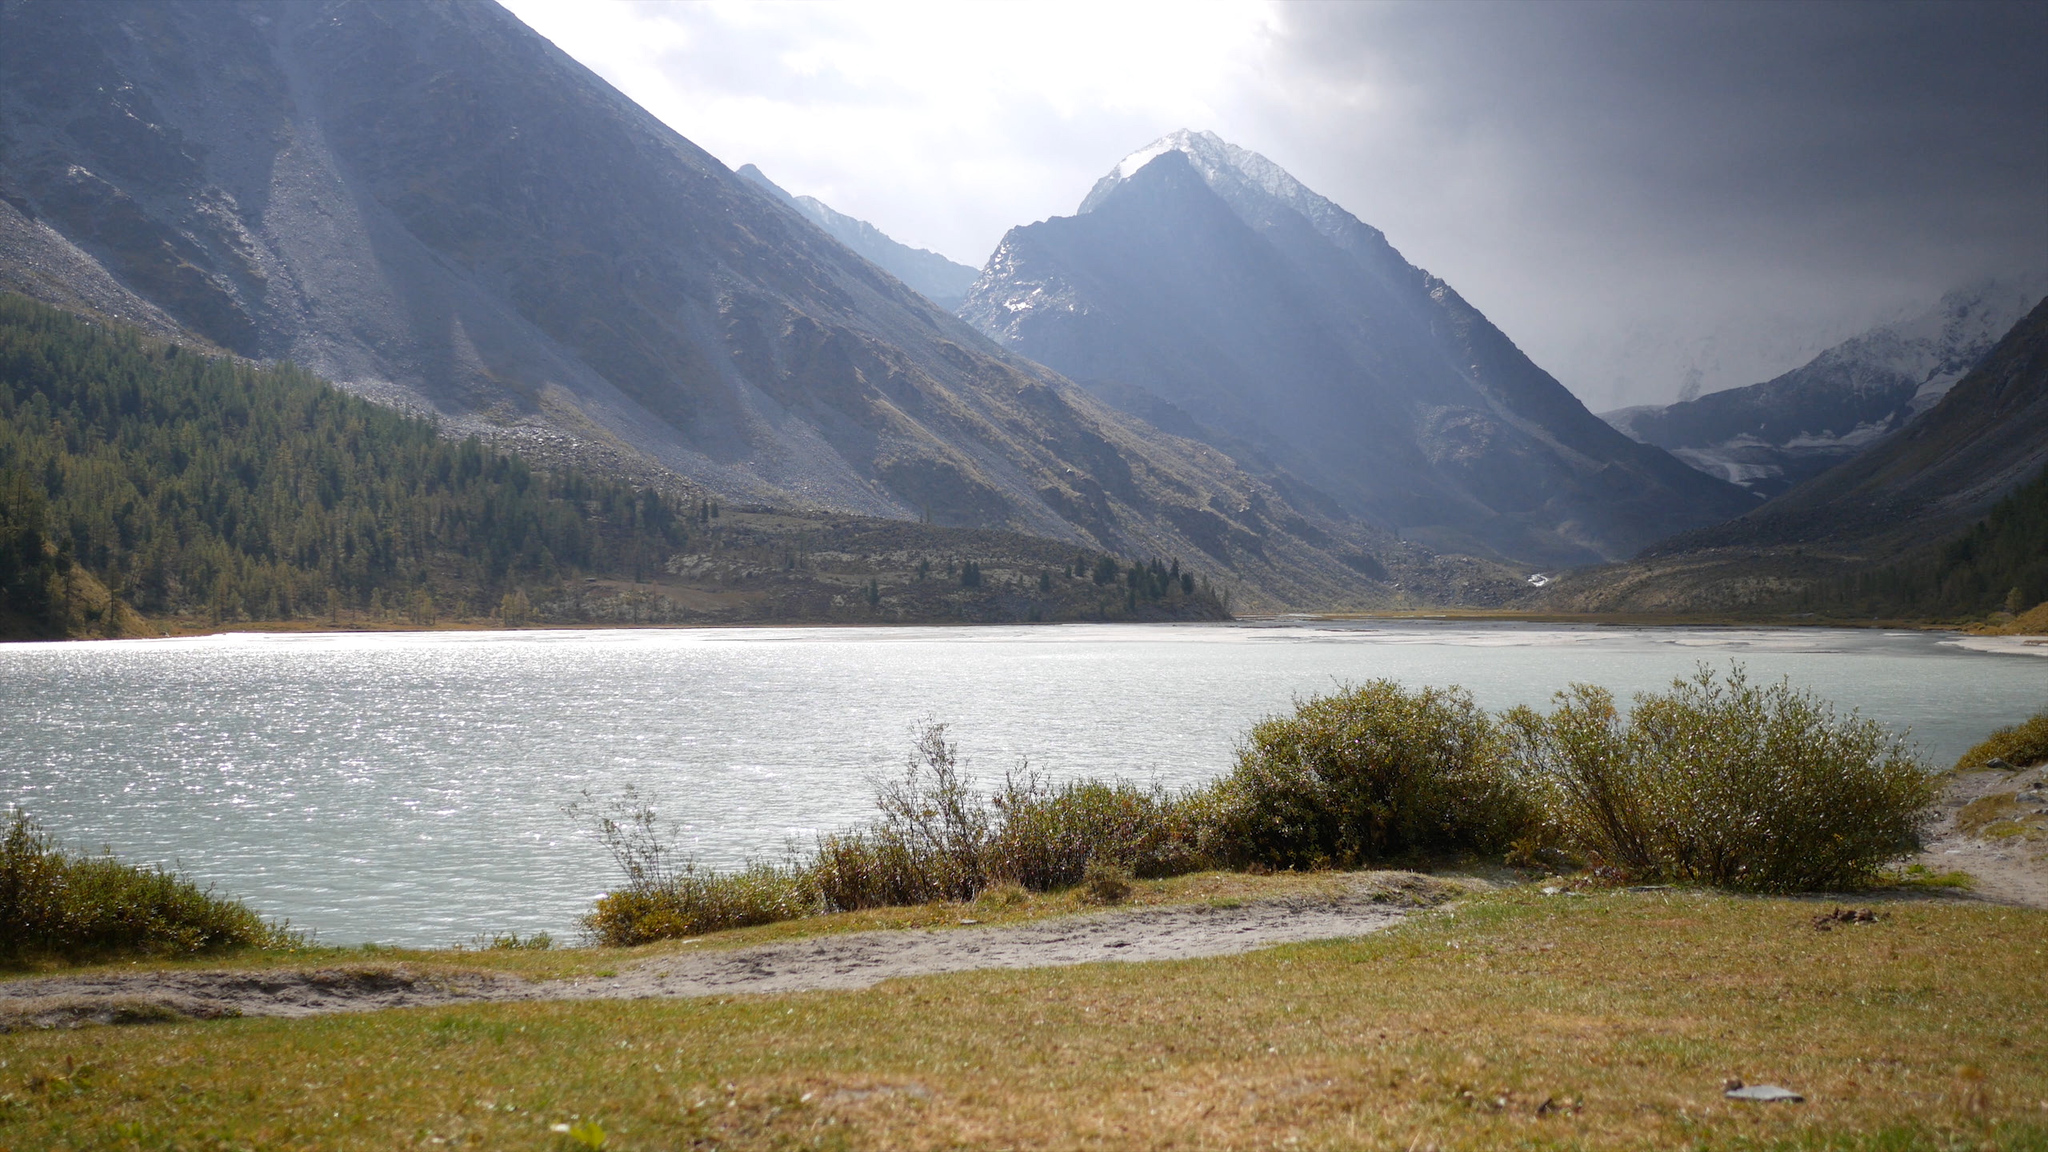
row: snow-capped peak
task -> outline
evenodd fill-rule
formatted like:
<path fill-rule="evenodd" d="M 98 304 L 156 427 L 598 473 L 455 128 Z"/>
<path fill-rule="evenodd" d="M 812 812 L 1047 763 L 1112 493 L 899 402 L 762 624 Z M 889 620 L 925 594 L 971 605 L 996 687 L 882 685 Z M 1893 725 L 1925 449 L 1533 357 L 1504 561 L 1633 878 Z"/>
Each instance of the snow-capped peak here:
<path fill-rule="evenodd" d="M 1278 165 L 1258 153 L 1233 145 L 1211 132 L 1183 129 L 1169 134 L 1123 157 L 1113 170 L 1096 183 L 1077 211 L 1088 214 L 1119 186 L 1158 157 L 1172 151 L 1182 152 L 1205 182 L 1248 223 L 1258 228 L 1271 223 L 1276 209 L 1288 209 L 1306 219 L 1324 236 L 1346 248 L 1384 245 L 1383 235 L 1328 199 L 1312 191 Z"/>
<path fill-rule="evenodd" d="M 1165 137 L 1124 157 L 1116 166 L 1114 174 L 1119 181 L 1128 179 L 1152 160 L 1169 151 L 1187 149 L 1182 147 L 1182 142 L 1193 135 L 1185 129 Z"/>

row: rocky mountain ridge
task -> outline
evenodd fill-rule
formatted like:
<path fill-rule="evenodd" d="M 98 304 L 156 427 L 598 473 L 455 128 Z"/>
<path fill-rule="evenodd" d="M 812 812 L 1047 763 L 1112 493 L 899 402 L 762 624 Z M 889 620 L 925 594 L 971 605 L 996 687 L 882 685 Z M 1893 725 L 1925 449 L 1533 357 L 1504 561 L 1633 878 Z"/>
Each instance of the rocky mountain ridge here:
<path fill-rule="evenodd" d="M 977 269 L 957 263 L 937 253 L 903 244 L 868 222 L 840 213 L 814 197 L 792 195 L 768 178 L 755 164 L 744 164 L 736 172 L 805 215 L 841 243 L 948 311 L 958 310 L 979 273 Z"/>
<path fill-rule="evenodd" d="M 1749 612 L 1768 607 L 1782 611 L 1806 598 L 1826 610 L 1854 578 L 1941 548 L 1971 529 L 2002 500 L 2048 470 L 2048 298 L 2014 325 L 1982 360 L 1920 417 L 1858 454 L 1740 518 L 1666 539 L 1628 564 L 1571 573 L 1529 598 L 1530 605 L 1547 610 L 1598 612 Z"/>
<path fill-rule="evenodd" d="M 1172 436 L 1103 404 L 1051 371 L 1006 352 L 673 131 L 492 3 L 381 4 L 350 0 L 246 3 L 10 0 L 0 21 L 0 286 L 255 359 L 290 359 L 356 392 L 541 458 L 658 471 L 740 503 L 829 510 L 1024 533 L 1131 557 L 1178 556 L 1235 584 L 1240 607 L 1363 606 L 1503 596 L 1520 575 L 1486 562 L 1445 557 L 1297 498 L 1208 445 Z"/>
<path fill-rule="evenodd" d="M 1405 261 L 1380 233 L 1261 157 L 1208 134 L 1182 131 L 1134 152 L 1094 186 L 1075 215 L 1011 229 L 987 265 L 961 313 L 994 339 L 1065 374 L 1105 401 L 1163 428 L 1228 452 L 1299 503 L 1381 525 L 1432 548 L 1556 566 L 1619 558 L 1669 533 L 1739 515 L 1755 502 L 1737 488 L 1688 468 L 1660 449 L 1634 443 L 1599 420 L 1445 283 Z"/>

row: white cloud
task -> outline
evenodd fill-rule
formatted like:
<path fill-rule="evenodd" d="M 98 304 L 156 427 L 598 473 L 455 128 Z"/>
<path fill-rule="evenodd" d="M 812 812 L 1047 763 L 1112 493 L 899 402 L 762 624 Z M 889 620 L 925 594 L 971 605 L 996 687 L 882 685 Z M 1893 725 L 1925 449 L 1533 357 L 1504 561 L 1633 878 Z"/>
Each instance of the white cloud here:
<path fill-rule="evenodd" d="M 1135 145 L 1182 126 L 1227 128 L 1240 91 L 1253 81 L 1272 34 L 1273 12 L 1263 3 L 651 3 L 626 0 L 510 0 L 514 14 L 732 168 L 752 161 L 792 192 L 814 195 L 900 239 L 978 267 L 1008 226 L 1071 211 L 1096 177 Z"/>

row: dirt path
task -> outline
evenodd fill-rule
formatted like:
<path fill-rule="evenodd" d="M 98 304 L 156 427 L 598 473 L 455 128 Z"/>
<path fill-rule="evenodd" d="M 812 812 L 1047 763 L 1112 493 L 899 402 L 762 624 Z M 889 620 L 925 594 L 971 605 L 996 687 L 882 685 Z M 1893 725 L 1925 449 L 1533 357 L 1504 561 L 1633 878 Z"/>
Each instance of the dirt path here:
<path fill-rule="evenodd" d="M 421 1005 L 524 1000 L 634 999 L 865 988 L 886 978 L 963 971 L 1225 956 L 1281 943 L 1362 935 L 1391 926 L 1407 913 L 1383 888 L 1364 888 L 1337 896 L 1248 903 L 1235 907 L 1183 906 L 1107 912 L 1009 927 L 865 932 L 651 959 L 614 976 L 539 982 L 502 974 L 403 966 L 316 970 L 109 973 L 0 983 L 0 1029 L 243 1015 L 292 1017 Z"/>
<path fill-rule="evenodd" d="M 1974 893 L 1983 899 L 2048 910 L 2048 764 L 2017 772 L 1989 770 L 1960 774 L 1951 781 L 1941 801 L 1941 812 L 1925 851 L 1914 861 L 1936 872 L 1965 871 L 1975 879 Z"/>

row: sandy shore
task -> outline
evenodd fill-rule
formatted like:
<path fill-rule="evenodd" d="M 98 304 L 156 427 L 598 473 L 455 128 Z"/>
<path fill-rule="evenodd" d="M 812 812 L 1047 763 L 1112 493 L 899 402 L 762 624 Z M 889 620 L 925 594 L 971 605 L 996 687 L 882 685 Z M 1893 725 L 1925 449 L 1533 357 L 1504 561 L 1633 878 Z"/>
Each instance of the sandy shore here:
<path fill-rule="evenodd" d="M 1244 903 L 1235 907 L 1183 906 L 1112 911 L 1008 927 L 862 932 L 735 949 L 660 956 L 605 977 L 535 982 L 504 974 L 395 965 L 310 970 L 117 972 L 0 983 L 0 1029 L 232 1016 L 294 1017 L 411 1006 L 531 1000 L 638 999 L 865 988 L 887 978 L 963 971 L 1216 957 L 1282 943 L 1363 935 L 1398 923 L 1412 907 L 1444 900 L 1459 889 L 1427 878 L 1371 873 L 1337 895 Z"/>

